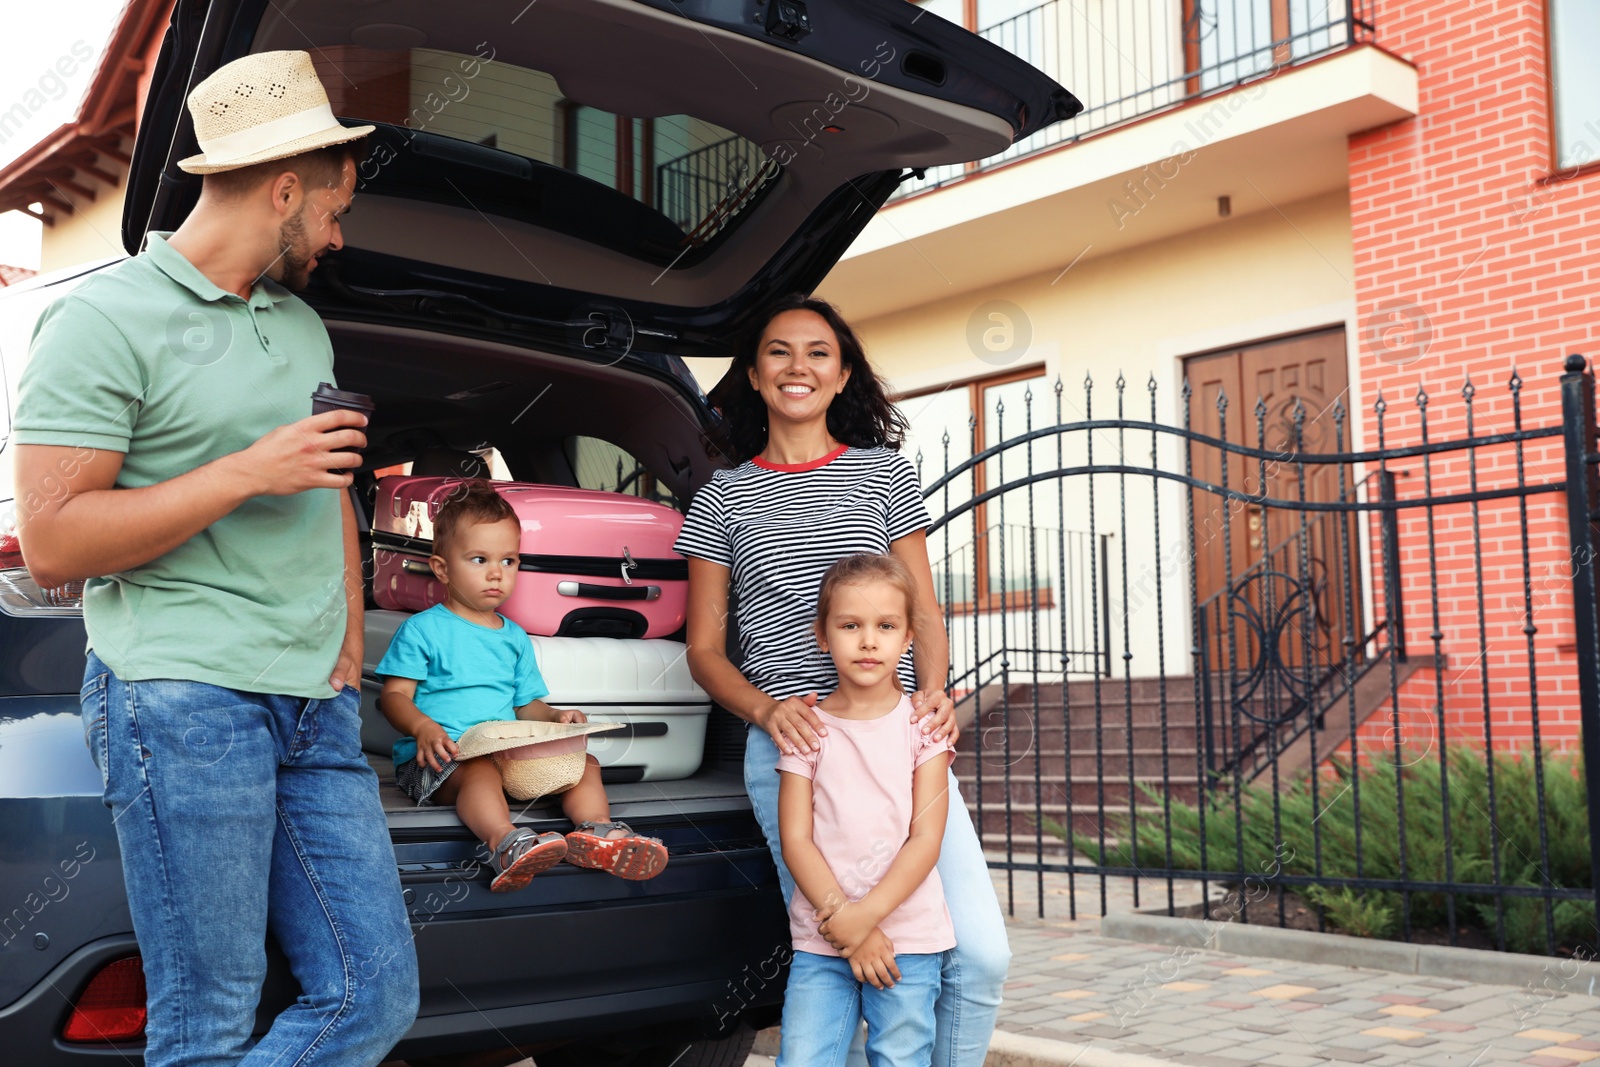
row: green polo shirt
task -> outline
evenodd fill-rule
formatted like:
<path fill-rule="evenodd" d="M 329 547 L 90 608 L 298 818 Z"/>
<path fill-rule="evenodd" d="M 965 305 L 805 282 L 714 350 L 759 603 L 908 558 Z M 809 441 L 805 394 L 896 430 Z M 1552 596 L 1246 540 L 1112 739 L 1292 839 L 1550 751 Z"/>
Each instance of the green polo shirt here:
<path fill-rule="evenodd" d="M 311 395 L 320 381 L 334 382 L 332 347 L 324 325 L 308 305 L 268 278 L 257 281 L 248 301 L 213 284 L 159 233 L 150 234 L 146 252 L 107 268 L 49 306 L 36 326 L 13 426 L 13 439 L 20 444 L 68 446 L 125 453 L 116 487 L 139 488 L 169 480 L 218 458 L 244 449 L 271 430 L 311 415 Z M 326 698 L 346 626 L 339 489 L 314 489 L 292 495 L 254 497 L 171 551 L 139 567 L 87 581 L 83 608 L 90 646 L 122 680 L 182 679 L 264 694 Z"/>

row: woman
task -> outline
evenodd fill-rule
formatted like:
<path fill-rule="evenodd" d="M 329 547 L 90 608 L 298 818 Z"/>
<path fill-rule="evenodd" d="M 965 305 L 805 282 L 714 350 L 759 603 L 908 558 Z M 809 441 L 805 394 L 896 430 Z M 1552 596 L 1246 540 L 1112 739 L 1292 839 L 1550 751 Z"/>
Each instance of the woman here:
<path fill-rule="evenodd" d="M 693 676 L 718 704 L 747 721 L 746 788 L 771 849 L 786 903 L 796 888 L 780 854 L 777 762 L 780 752 L 813 751 L 826 731 L 812 705 L 838 684 L 834 663 L 818 647 L 811 629 L 820 579 L 832 562 L 855 553 L 890 553 L 905 563 L 916 581 L 919 608 L 911 624 L 917 639 L 899 665 L 900 680 L 925 728 L 954 739 L 953 703 L 943 689 L 948 667 L 948 637 L 939 614 L 926 545 L 927 512 L 913 467 L 897 450 L 907 428 L 874 374 L 853 331 L 829 303 L 797 295 L 778 302 L 752 340 L 740 347 L 729 371 L 711 395 L 725 418 L 732 470 L 719 472 L 695 497 L 676 548 L 689 559 L 688 661 Z M 946 960 L 936 1012 L 935 1064 L 962 1067 L 982 1065 L 993 1029 L 1010 955 L 1003 922 L 979 842 L 952 772 L 948 819 L 938 865 L 958 943 Z M 737 606 L 742 663 L 736 667 L 725 652 L 730 599 Z"/>

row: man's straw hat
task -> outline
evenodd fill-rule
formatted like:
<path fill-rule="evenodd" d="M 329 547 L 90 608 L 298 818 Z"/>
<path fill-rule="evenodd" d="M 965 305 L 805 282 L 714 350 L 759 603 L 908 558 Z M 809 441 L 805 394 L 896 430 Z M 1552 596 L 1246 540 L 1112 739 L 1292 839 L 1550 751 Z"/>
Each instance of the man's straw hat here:
<path fill-rule="evenodd" d="M 345 127 L 338 123 L 307 51 L 270 51 L 242 57 L 213 72 L 190 93 L 188 101 L 201 154 L 182 159 L 177 165 L 187 173 L 211 174 L 275 160 L 358 139 L 375 130 L 374 126 Z"/>

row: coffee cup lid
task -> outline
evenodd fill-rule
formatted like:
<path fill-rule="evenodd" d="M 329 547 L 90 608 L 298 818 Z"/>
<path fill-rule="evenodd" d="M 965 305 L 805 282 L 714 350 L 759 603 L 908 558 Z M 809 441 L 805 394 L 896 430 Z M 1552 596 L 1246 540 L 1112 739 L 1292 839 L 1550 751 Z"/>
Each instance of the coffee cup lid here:
<path fill-rule="evenodd" d="M 368 395 L 356 392 L 338 389 L 323 381 L 312 395 L 313 399 L 341 407 L 370 412 L 375 411 L 375 404 Z"/>

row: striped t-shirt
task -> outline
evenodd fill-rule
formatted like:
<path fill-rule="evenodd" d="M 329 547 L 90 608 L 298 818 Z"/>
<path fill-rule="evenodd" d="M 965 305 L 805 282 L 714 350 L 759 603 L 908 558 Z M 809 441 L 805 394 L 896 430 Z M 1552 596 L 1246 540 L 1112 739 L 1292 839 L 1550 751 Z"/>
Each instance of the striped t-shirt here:
<path fill-rule="evenodd" d="M 695 495 L 675 548 L 679 553 L 730 567 L 730 598 L 737 616 L 743 673 L 752 684 L 776 700 L 814 692 L 823 697 L 838 687 L 833 660 L 818 648 L 813 628 L 820 582 L 829 565 L 855 553 L 888 554 L 891 542 L 931 524 L 914 468 L 906 457 L 885 448 L 861 449 L 845 446 L 811 464 L 773 465 L 759 458 L 720 472 Z M 898 667 L 907 694 L 917 689 L 910 650 Z"/>

